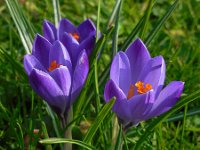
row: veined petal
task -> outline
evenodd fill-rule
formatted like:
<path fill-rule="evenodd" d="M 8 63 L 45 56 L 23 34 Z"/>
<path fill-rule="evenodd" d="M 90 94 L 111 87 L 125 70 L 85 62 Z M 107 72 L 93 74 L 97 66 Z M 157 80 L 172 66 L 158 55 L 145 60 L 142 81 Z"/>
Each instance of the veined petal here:
<path fill-rule="evenodd" d="M 77 30 L 75 26 L 67 19 L 62 19 L 60 22 L 58 29 L 58 36 L 59 40 L 63 38 L 62 37 L 65 32 L 69 33 L 73 33 L 77 32 Z"/>
<path fill-rule="evenodd" d="M 93 36 L 91 36 L 86 39 L 81 43 L 79 47 L 79 51 L 82 51 L 84 48 L 86 51 L 88 56 L 89 56 L 94 48 L 95 44 L 95 41 L 96 39 L 94 34 Z"/>
<path fill-rule="evenodd" d="M 125 122 L 128 122 L 130 119 L 130 109 L 128 107 L 128 102 L 126 98 L 126 96 L 122 90 L 115 84 L 113 80 L 109 80 L 106 84 L 104 92 L 104 97 L 106 102 L 108 102 L 112 97 L 116 97 L 116 100 L 114 105 L 113 106 L 112 110 L 116 113 L 119 118 Z"/>
<path fill-rule="evenodd" d="M 70 72 L 72 71 L 72 66 L 70 56 L 67 50 L 63 44 L 59 41 L 55 41 L 57 42 L 54 42 L 52 47 L 51 48 L 49 58 L 49 63 L 50 65 L 52 61 L 56 61 L 58 65 L 59 64 L 62 65 L 67 66 Z"/>
<path fill-rule="evenodd" d="M 96 28 L 93 22 L 89 19 L 86 20 L 79 25 L 77 29 L 80 35 L 80 41 L 79 39 L 80 42 L 87 38 L 87 37 L 92 36 L 96 34 Z"/>
<path fill-rule="evenodd" d="M 139 38 L 135 40 L 127 49 L 125 53 L 126 53 L 129 59 L 131 71 L 131 76 L 132 80 L 131 78 L 132 83 L 134 83 L 138 81 L 138 77 L 141 72 L 141 71 L 146 64 L 150 59 L 151 57 L 146 47 L 142 41 Z"/>
<path fill-rule="evenodd" d="M 172 108 L 177 101 L 181 95 L 184 87 L 184 82 L 178 81 L 173 81 L 167 85 L 160 93 L 157 98 L 151 110 L 147 116 L 146 115 L 146 119 L 148 119 L 159 115 L 167 111 Z"/>
<path fill-rule="evenodd" d="M 79 44 L 76 39 L 71 36 L 67 33 L 65 33 L 62 38 L 61 41 L 66 48 L 68 52 L 70 55 L 71 60 L 73 68 L 75 68 L 76 63 L 80 53 L 79 48 Z"/>
<path fill-rule="evenodd" d="M 70 72 L 68 68 L 64 66 L 62 66 L 50 72 L 50 74 L 56 82 L 62 91 L 65 97 L 66 96 L 68 97 L 70 93 L 71 85 L 71 77 Z"/>
<path fill-rule="evenodd" d="M 34 41 L 32 53 L 46 69 L 47 68 L 49 67 L 49 52 L 52 45 L 48 40 L 41 36 L 42 35 L 37 34 L 35 39 Z"/>
<path fill-rule="evenodd" d="M 46 20 L 43 22 L 43 34 L 46 39 L 51 43 L 53 44 L 54 41 L 57 40 L 57 30 L 55 26 L 50 22 Z"/>
<path fill-rule="evenodd" d="M 143 69 L 140 76 L 139 77 L 139 81 L 146 82 L 144 83 L 149 83 L 153 86 L 152 87 L 157 94 L 155 95 L 157 96 L 162 88 L 164 83 L 165 77 L 165 64 L 164 60 L 162 56 L 157 56 L 153 58 L 149 60 L 149 61 L 145 67 Z"/>
<path fill-rule="evenodd" d="M 88 57 L 85 50 L 83 50 L 80 54 L 75 68 L 73 76 L 72 89 L 71 97 L 72 103 L 75 101 L 81 90 L 84 84 L 86 79 L 87 79 L 88 72 L 89 70 L 89 66 Z"/>
<path fill-rule="evenodd" d="M 121 88 L 125 95 L 127 95 L 131 84 L 131 73 L 129 60 L 127 56 L 124 52 L 120 52 L 116 54 L 112 63 L 110 73 L 110 77 L 115 83 L 116 84 Z"/>
<path fill-rule="evenodd" d="M 32 87 L 38 95 L 39 95 L 54 109 L 57 113 L 61 114 L 64 112 L 66 105 L 66 97 L 64 96 L 62 91 L 52 77 L 48 74 L 42 71 L 35 69 L 34 68 L 30 74 L 30 78 L 29 76 L 30 83 Z"/>
<path fill-rule="evenodd" d="M 24 56 L 24 67 L 28 75 L 30 75 L 31 71 L 35 68 L 39 70 L 41 70 L 45 72 L 46 70 L 37 59 L 35 56 L 28 54 Z"/>

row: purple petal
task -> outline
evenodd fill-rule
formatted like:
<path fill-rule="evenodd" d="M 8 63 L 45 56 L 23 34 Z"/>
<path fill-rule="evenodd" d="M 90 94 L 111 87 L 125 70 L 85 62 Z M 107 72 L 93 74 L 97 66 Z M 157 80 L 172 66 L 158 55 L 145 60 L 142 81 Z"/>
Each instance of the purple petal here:
<path fill-rule="evenodd" d="M 150 114 L 145 117 L 148 119 L 157 116 L 167 111 L 173 107 L 181 95 L 184 87 L 184 82 L 178 81 L 173 81 L 167 85 L 160 93 L 155 102 L 150 112 L 148 113 Z"/>
<path fill-rule="evenodd" d="M 24 67 L 28 75 L 30 75 L 31 71 L 35 68 L 39 70 L 41 70 L 45 72 L 46 70 L 37 59 L 36 57 L 35 59 L 35 56 L 27 54 L 27 55 L 24 56 Z"/>
<path fill-rule="evenodd" d="M 50 65 L 52 61 L 56 61 L 58 63 L 56 64 L 60 64 L 66 66 L 67 66 L 70 72 L 72 71 L 72 66 L 70 57 L 68 52 L 64 45 L 59 41 L 55 41 L 57 42 L 54 42 L 52 47 L 51 48 L 49 58 L 49 63 Z"/>
<path fill-rule="evenodd" d="M 116 54 L 112 63 L 110 73 L 110 77 L 115 83 L 117 85 L 121 88 L 125 95 L 127 95 L 131 84 L 131 72 L 130 67 L 129 60 L 125 53 L 124 52 L 120 52 Z"/>
<path fill-rule="evenodd" d="M 106 84 L 104 92 L 104 97 L 106 102 L 108 102 L 111 98 L 115 96 L 116 98 L 115 104 L 113 106 L 112 110 L 116 113 L 119 118 L 125 122 L 128 122 L 130 119 L 130 109 L 128 109 L 128 102 L 126 96 L 120 88 L 115 84 L 113 80 L 109 80 Z"/>
<path fill-rule="evenodd" d="M 78 61 L 75 68 L 73 76 L 72 89 L 72 93 L 71 98 L 72 102 L 75 101 L 75 100 L 79 94 L 84 84 L 86 79 L 87 79 L 88 72 L 89 70 L 89 66 L 88 57 L 85 50 L 83 50 L 79 56 Z"/>
<path fill-rule="evenodd" d="M 67 33 L 65 33 L 62 38 L 61 41 L 66 48 L 68 52 L 70 55 L 71 60 L 73 67 L 74 69 L 79 55 L 80 53 L 79 48 L 79 44 L 76 39 L 75 39 Z"/>
<path fill-rule="evenodd" d="M 60 114 L 63 113 L 66 107 L 66 98 L 63 94 L 63 93 L 57 84 L 52 77 L 48 74 L 42 71 L 36 70 L 38 69 L 33 69 L 30 75 L 30 83 L 32 87 L 38 95 L 40 95 L 55 111 Z"/>
<path fill-rule="evenodd" d="M 139 75 L 139 81 L 141 81 L 145 83 L 149 83 L 151 84 L 153 88 L 156 93 L 159 93 L 163 86 L 165 78 L 165 64 L 164 60 L 162 56 L 157 56 L 153 58 L 149 60 L 149 61 L 145 67 L 143 68 L 143 72 L 142 70 L 140 77 Z"/>
<path fill-rule="evenodd" d="M 83 41 L 85 39 L 90 36 L 92 36 L 96 34 L 96 28 L 93 22 L 89 19 L 86 20 L 79 25 L 77 29 L 80 35 L 80 40 L 78 41 Z"/>
<path fill-rule="evenodd" d="M 88 56 L 89 56 L 94 48 L 95 44 L 95 40 L 96 40 L 95 36 L 91 36 L 85 40 L 81 43 L 79 47 L 79 51 L 82 51 L 84 48 L 86 51 Z"/>
<path fill-rule="evenodd" d="M 131 114 L 130 119 L 131 121 L 134 125 L 138 123 L 143 120 L 144 120 L 145 115 L 148 114 L 148 113 L 151 109 L 154 103 L 155 99 L 155 94 L 153 90 L 152 90 L 148 92 L 147 93 L 133 96 L 132 98 L 128 100 L 129 108 L 127 109 L 130 109 L 130 116 Z"/>
<path fill-rule="evenodd" d="M 49 42 L 53 44 L 54 41 L 57 40 L 57 30 L 55 26 L 50 22 L 46 20 L 43 22 L 43 32 L 44 36 Z"/>
<path fill-rule="evenodd" d="M 50 72 L 50 74 L 56 82 L 60 88 L 63 92 L 64 96 L 67 96 L 68 97 L 70 93 L 71 85 L 71 77 L 70 72 L 68 68 L 64 66 L 62 66 Z"/>
<path fill-rule="evenodd" d="M 48 40 L 41 36 L 42 35 L 37 34 L 34 42 L 33 47 L 32 53 L 39 61 L 46 69 L 49 67 L 49 52 L 52 45 Z"/>
<path fill-rule="evenodd" d="M 59 40 L 63 38 L 62 37 L 65 32 L 70 33 L 76 33 L 77 31 L 76 27 L 67 19 L 62 19 L 60 22 L 58 30 L 58 34 Z"/>
<path fill-rule="evenodd" d="M 128 57 L 130 62 L 131 74 L 132 80 L 131 78 L 132 83 L 134 83 L 138 81 L 138 77 L 141 72 L 142 69 L 150 59 L 151 58 L 149 53 L 146 47 L 142 41 L 139 38 L 135 40 L 127 49 L 125 53 L 126 53 Z"/>

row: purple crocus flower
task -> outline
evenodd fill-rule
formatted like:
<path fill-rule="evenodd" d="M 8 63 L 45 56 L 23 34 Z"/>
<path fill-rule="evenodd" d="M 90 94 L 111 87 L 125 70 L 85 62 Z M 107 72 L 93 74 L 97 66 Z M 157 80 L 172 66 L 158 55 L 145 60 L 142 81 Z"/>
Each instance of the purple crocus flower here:
<path fill-rule="evenodd" d="M 66 19 L 62 19 L 57 30 L 54 25 L 47 21 L 44 21 L 43 27 L 44 33 L 44 37 L 38 34 L 37 34 L 33 45 L 32 54 L 25 55 L 24 60 L 24 66 L 26 71 L 28 75 L 31 86 L 35 91 L 39 95 L 44 99 L 59 116 L 67 115 L 70 106 L 75 100 L 80 93 L 88 74 L 89 68 L 89 63 L 88 56 L 94 46 L 95 42 L 95 34 L 96 30 L 93 24 L 89 19 L 85 21 L 76 28 Z"/>
<path fill-rule="evenodd" d="M 88 55 L 89 55 L 94 47 L 95 43 L 96 35 L 96 28 L 93 22 L 89 19 L 88 19 L 84 21 L 77 27 L 76 27 L 67 19 L 62 19 L 59 23 L 58 29 L 50 22 L 46 20 L 43 23 L 43 34 L 46 39 L 52 44 L 57 40 L 61 41 L 63 44 L 67 49 L 71 58 L 72 64 L 76 63 L 78 57 L 81 50 L 85 49 Z"/>
<path fill-rule="evenodd" d="M 116 101 L 112 109 L 124 125 L 132 124 L 133 125 L 137 125 L 141 121 L 146 120 L 159 115 L 169 110 L 176 103 L 180 96 L 183 90 L 184 86 L 184 82 L 178 81 L 173 81 L 168 84 L 164 89 L 163 87 L 165 78 L 165 74 L 166 70 L 164 60 L 162 56 L 151 57 L 145 45 L 140 39 L 136 39 L 127 49 L 125 53 L 121 51 L 116 54 L 112 63 L 110 73 L 110 79 L 106 84 L 104 93 L 105 101 L 108 102 L 112 97 L 116 96 Z"/>

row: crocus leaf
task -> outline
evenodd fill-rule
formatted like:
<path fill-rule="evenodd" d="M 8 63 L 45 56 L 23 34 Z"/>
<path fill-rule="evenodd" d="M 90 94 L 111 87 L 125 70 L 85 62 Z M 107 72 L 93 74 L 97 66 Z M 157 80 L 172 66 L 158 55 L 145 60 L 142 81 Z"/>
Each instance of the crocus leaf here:
<path fill-rule="evenodd" d="M 106 32 L 106 34 L 101 36 L 104 36 L 100 38 L 96 44 L 95 47 L 90 56 L 90 70 L 88 74 L 87 81 L 86 79 L 85 84 L 80 94 L 79 93 L 78 101 L 75 107 L 75 112 L 74 116 L 76 117 L 81 114 L 82 114 L 83 110 L 84 112 L 83 105 L 85 109 L 85 107 L 86 107 L 89 101 L 87 101 L 85 97 L 86 97 L 87 89 L 89 89 L 90 84 L 91 86 L 92 76 L 93 76 L 95 72 L 94 72 L 95 67 L 93 66 L 95 66 L 95 62 L 98 57 L 99 51 L 105 43 L 107 38 L 108 38 L 113 30 L 113 27 L 112 27 Z"/>
<path fill-rule="evenodd" d="M 179 113 L 177 114 L 176 114 L 168 118 L 165 122 L 168 122 L 175 121 L 183 119 L 184 115 L 184 113 Z M 193 108 L 195 109 L 188 110 L 186 116 L 188 117 L 194 115 L 200 114 L 200 108 Z"/>
<path fill-rule="evenodd" d="M 117 15 L 117 12 L 120 6 L 121 0 L 117 0 L 114 7 L 113 8 L 110 18 L 107 25 L 107 28 L 110 28 L 114 23 L 114 21 Z"/>
<path fill-rule="evenodd" d="M 137 142 L 135 146 L 135 149 L 140 149 L 140 148 L 142 145 L 145 140 L 146 142 L 146 139 L 151 133 L 159 124 L 160 123 L 167 118 L 172 114 L 187 104 L 193 101 L 198 100 L 199 100 L 200 96 L 200 90 L 197 90 L 197 91 L 191 94 L 183 99 L 178 101 L 176 105 L 169 111 L 159 117 L 153 121 L 147 126 L 146 130 Z"/>
<path fill-rule="evenodd" d="M 139 21 L 135 27 L 133 29 L 129 35 L 124 42 L 124 43 L 121 48 L 121 50 L 125 51 L 126 49 L 132 41 L 136 35 L 140 30 L 140 28 L 143 22 L 144 18 L 144 15 Z"/>
<path fill-rule="evenodd" d="M 20 36 L 22 42 L 25 49 L 27 53 L 31 53 L 32 46 L 34 35 L 35 34 L 34 29 L 32 25 L 25 15 L 24 14 L 17 1 L 15 0 L 5 0 L 6 3 L 11 15 L 14 22 L 16 26 Z"/>
<path fill-rule="evenodd" d="M 62 138 L 48 138 L 50 139 L 45 139 L 38 141 L 42 144 L 51 144 L 66 143 L 70 143 L 78 145 L 89 150 L 95 150 L 95 148 L 90 145 L 89 145 L 86 143 L 78 140 L 74 140 Z"/>
<path fill-rule="evenodd" d="M 149 20 L 150 15 L 152 8 L 154 0 L 150 0 L 148 4 L 148 5 L 147 9 L 145 13 L 144 20 L 141 26 L 141 31 L 139 36 L 142 40 L 144 36 L 147 29 L 147 24 Z"/>
<path fill-rule="evenodd" d="M 89 129 L 84 139 L 84 142 L 89 143 L 90 143 L 94 135 L 101 124 L 107 115 L 110 111 L 112 107 L 115 102 L 115 98 L 113 98 L 105 105 L 104 106 L 99 113 L 93 124 Z"/>
<path fill-rule="evenodd" d="M 113 53 L 112 57 L 114 57 L 118 50 L 118 45 L 117 47 L 118 43 L 118 32 L 119 20 L 119 16 L 121 8 L 122 3 L 120 0 L 119 5 L 116 12 L 116 17 L 114 29 L 112 46 L 112 53 Z"/>
<path fill-rule="evenodd" d="M 157 24 L 149 34 L 147 38 L 145 40 L 145 45 L 147 45 L 148 47 L 149 44 L 158 32 L 159 30 L 165 22 L 171 15 L 172 13 L 175 9 L 177 5 L 179 0 L 176 0 L 171 6 L 165 14 L 160 20 Z"/>
<path fill-rule="evenodd" d="M 115 144 L 115 150 L 119 150 L 121 145 L 122 139 L 122 131 L 123 133 L 122 129 L 122 125 L 120 125 L 119 132 L 118 133 L 117 140 Z"/>
<path fill-rule="evenodd" d="M 61 19 L 61 15 L 60 11 L 59 0 L 51 0 L 53 1 L 54 13 L 54 18 L 56 27 L 58 27 L 59 22 Z"/>

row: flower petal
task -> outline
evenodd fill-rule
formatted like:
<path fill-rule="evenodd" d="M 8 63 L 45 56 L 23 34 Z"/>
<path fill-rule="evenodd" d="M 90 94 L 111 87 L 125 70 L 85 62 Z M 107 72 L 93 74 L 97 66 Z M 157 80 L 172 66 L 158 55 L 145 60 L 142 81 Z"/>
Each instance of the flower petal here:
<path fill-rule="evenodd" d="M 79 49 L 77 48 L 79 48 L 79 44 L 76 39 L 71 36 L 67 33 L 65 33 L 62 38 L 61 41 L 66 48 L 68 52 L 70 55 L 71 60 L 73 68 L 75 68 L 76 63 L 79 55 L 80 53 Z"/>
<path fill-rule="evenodd" d="M 88 72 L 89 70 L 89 66 L 88 57 L 85 50 L 83 50 L 80 54 L 78 60 L 78 61 L 75 68 L 73 76 L 72 88 L 71 99 L 73 103 L 79 94 L 84 84 L 86 79 L 87 79 Z"/>
<path fill-rule="evenodd" d="M 67 19 L 62 19 L 60 22 L 58 29 L 58 36 L 59 40 L 63 38 L 62 37 L 65 32 L 70 33 L 76 33 L 77 31 L 76 27 Z"/>
<path fill-rule="evenodd" d="M 151 57 L 146 47 L 142 41 L 139 38 L 135 40 L 127 49 L 125 53 L 126 53 L 129 59 L 131 71 L 131 75 L 132 79 L 131 78 L 132 83 L 136 83 L 138 81 L 138 77 L 141 72 L 142 69 L 150 59 Z"/>
<path fill-rule="evenodd" d="M 148 115 L 148 113 L 151 109 L 154 103 L 155 99 L 155 94 L 153 90 L 150 91 L 144 94 L 134 96 L 130 99 L 128 100 L 129 108 L 127 109 L 130 109 L 130 119 L 133 124 L 134 125 L 138 124 L 140 121 L 145 120 L 144 118 L 147 113 Z"/>
<path fill-rule="evenodd" d="M 68 68 L 64 66 L 62 66 L 50 72 L 50 74 L 56 82 L 62 91 L 65 97 L 66 96 L 68 97 L 70 93 L 71 85 L 71 77 L 70 72 Z"/>
<path fill-rule="evenodd" d="M 46 39 L 51 43 L 53 44 L 54 41 L 57 40 L 57 30 L 55 26 L 50 22 L 46 20 L 43 22 L 43 34 Z"/>
<path fill-rule="evenodd" d="M 145 117 L 148 119 L 157 116 L 167 111 L 173 107 L 173 106 L 177 101 L 181 95 L 184 87 L 184 82 L 178 81 L 173 81 L 167 85 L 160 93 L 155 102 L 150 112 L 148 113 L 150 114 Z"/>
<path fill-rule="evenodd" d="M 54 42 L 52 47 L 51 48 L 49 58 L 49 64 L 51 64 L 51 62 L 56 60 L 57 64 L 61 64 L 62 65 L 67 66 L 70 72 L 72 71 L 72 66 L 70 57 L 68 52 L 64 45 L 59 41 L 55 41 L 57 42 Z"/>
<path fill-rule="evenodd" d="M 115 84 L 113 80 L 109 80 L 106 84 L 104 92 L 104 97 L 106 102 L 108 102 L 111 98 L 115 96 L 116 98 L 115 104 L 113 106 L 112 110 L 116 113 L 119 118 L 125 122 L 128 122 L 130 117 L 130 113 L 128 107 L 128 102 L 126 98 L 126 96 L 120 88 Z"/>
<path fill-rule="evenodd" d="M 94 48 L 95 44 L 95 39 L 96 41 L 95 35 L 93 36 L 91 36 L 82 42 L 79 47 L 79 51 L 82 51 L 84 48 L 86 51 L 88 56 L 89 56 Z"/>
<path fill-rule="evenodd" d="M 165 64 L 164 60 L 162 56 L 157 56 L 153 58 L 149 60 L 149 61 L 145 67 L 143 69 L 140 76 L 139 77 L 139 81 L 142 81 L 146 83 L 150 83 L 152 86 L 154 90 L 157 94 L 156 95 L 159 93 L 163 86 L 165 78 Z"/>
<path fill-rule="evenodd" d="M 80 40 L 78 41 L 83 41 L 85 39 L 90 36 L 92 36 L 96 34 L 96 28 L 93 22 L 89 19 L 86 20 L 79 25 L 77 29 L 80 35 Z"/>
<path fill-rule="evenodd" d="M 35 56 L 28 54 L 24 56 L 24 67 L 28 75 L 30 75 L 31 71 L 35 68 L 39 70 L 41 70 L 45 72 L 46 70 L 37 59 L 36 57 L 35 59 Z"/>
<path fill-rule="evenodd" d="M 112 63 L 110 73 L 110 77 L 115 83 L 117 85 L 121 88 L 125 95 L 127 95 L 131 84 L 131 72 L 130 67 L 129 60 L 127 56 L 124 52 L 120 52 L 116 54 Z"/>
<path fill-rule="evenodd" d="M 38 95 L 39 95 L 54 109 L 57 113 L 62 114 L 64 111 L 66 107 L 66 98 L 63 94 L 63 93 L 57 84 L 52 77 L 48 74 L 42 71 L 35 69 L 33 69 L 30 75 L 30 83 L 32 87 Z"/>
<path fill-rule="evenodd" d="M 52 45 L 48 40 L 41 36 L 42 35 L 37 34 L 34 42 L 33 47 L 32 53 L 46 69 L 47 68 L 49 67 L 49 52 Z"/>

